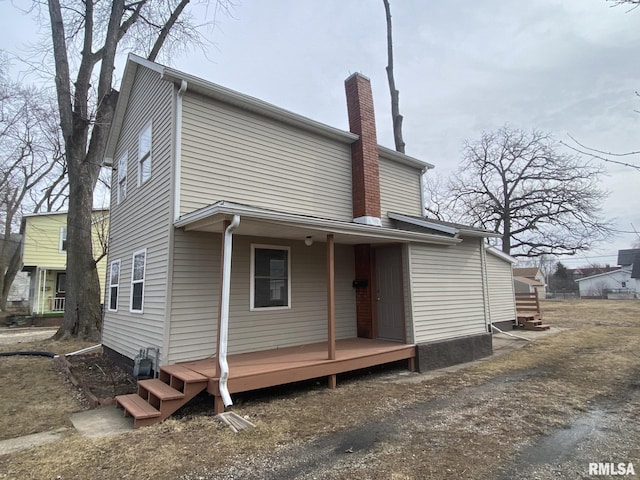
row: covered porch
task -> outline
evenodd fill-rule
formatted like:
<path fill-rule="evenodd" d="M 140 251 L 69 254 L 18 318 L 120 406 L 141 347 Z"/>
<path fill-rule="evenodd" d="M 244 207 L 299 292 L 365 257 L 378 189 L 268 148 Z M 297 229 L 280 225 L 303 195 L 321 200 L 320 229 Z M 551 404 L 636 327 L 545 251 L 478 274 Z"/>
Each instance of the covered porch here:
<path fill-rule="evenodd" d="M 219 304 L 216 334 L 217 353 L 204 360 L 178 361 L 178 365 L 208 379 L 207 391 L 214 395 L 216 413 L 232 404 L 229 394 L 327 376 L 329 388 L 336 388 L 336 374 L 407 359 L 409 369 L 414 369 L 415 349 L 410 315 L 408 286 L 405 281 L 409 261 L 403 246 L 411 242 L 421 242 L 452 245 L 461 241 L 452 235 L 418 232 L 296 215 L 227 202 L 220 202 L 182 217 L 173 224 L 188 237 L 190 231 L 221 234 L 220 251 Z M 271 287 L 264 292 L 258 292 L 258 251 L 285 251 L 281 258 L 275 256 L 265 264 L 279 268 L 261 274 Z M 258 305 L 256 301 L 259 295 L 282 302 Z M 335 261 L 338 245 L 343 255 L 341 261 Z M 325 313 L 324 329 L 321 324 L 320 312 Z M 289 331 L 281 330 L 280 324 L 290 325 Z"/>

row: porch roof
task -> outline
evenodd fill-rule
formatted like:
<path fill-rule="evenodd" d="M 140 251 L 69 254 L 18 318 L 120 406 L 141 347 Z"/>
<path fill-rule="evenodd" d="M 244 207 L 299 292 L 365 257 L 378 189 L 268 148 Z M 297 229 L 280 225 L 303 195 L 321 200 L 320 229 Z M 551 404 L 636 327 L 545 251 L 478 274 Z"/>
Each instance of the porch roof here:
<path fill-rule="evenodd" d="M 462 240 L 444 232 L 436 234 L 365 225 L 277 211 L 225 201 L 220 201 L 180 217 L 173 225 L 177 228 L 183 228 L 187 231 L 223 232 L 224 220 L 230 220 L 233 215 L 240 215 L 241 222 L 235 233 L 241 235 L 246 235 L 304 240 L 308 236 L 315 240 L 323 241 L 325 234 L 333 234 L 336 243 L 349 244 L 398 242 L 403 243 L 413 242 L 452 245 L 462 242 Z"/>

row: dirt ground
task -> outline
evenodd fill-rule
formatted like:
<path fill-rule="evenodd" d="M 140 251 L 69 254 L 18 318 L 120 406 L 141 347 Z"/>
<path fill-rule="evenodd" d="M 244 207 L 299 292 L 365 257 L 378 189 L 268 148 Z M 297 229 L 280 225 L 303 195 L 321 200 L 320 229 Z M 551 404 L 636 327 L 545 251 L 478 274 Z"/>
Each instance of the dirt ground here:
<path fill-rule="evenodd" d="M 394 367 L 339 377 L 338 390 L 326 390 L 324 382 L 310 382 L 234 397 L 234 411 L 255 423 L 258 428 L 234 434 L 214 419 L 210 397 L 203 396 L 166 422 L 112 438 L 88 439 L 70 431 L 61 442 L 0 457 L 0 479 L 163 479 L 198 480 L 234 478 L 379 479 L 506 479 L 609 478 L 588 476 L 589 462 L 630 462 L 640 472 L 640 301 L 564 301 L 543 303 L 545 323 L 551 323 L 560 333 L 539 338 L 523 348 L 436 376 L 410 373 Z M 60 377 L 47 369 L 45 359 L 39 359 L 35 369 L 56 379 L 45 384 L 62 389 L 21 397 L 23 405 L 6 408 L 7 396 L 0 403 L 0 435 L 6 438 L 56 426 L 55 416 L 66 420 L 69 410 L 84 408 Z M 87 382 L 118 376 L 95 355 L 74 360 L 76 374 Z M 54 402 L 49 422 L 20 431 L 24 417 Z M 18 357 L 0 358 L 3 391 L 8 388 L 8 371 L 13 370 Z M 116 381 L 104 381 L 105 394 L 113 391 Z M 7 436 L 4 428 L 11 423 L 17 424 Z M 28 375 L 28 360 L 18 377 Z M 32 344 L 46 350 L 47 341 Z M 22 383 L 27 393 L 33 383 Z"/>

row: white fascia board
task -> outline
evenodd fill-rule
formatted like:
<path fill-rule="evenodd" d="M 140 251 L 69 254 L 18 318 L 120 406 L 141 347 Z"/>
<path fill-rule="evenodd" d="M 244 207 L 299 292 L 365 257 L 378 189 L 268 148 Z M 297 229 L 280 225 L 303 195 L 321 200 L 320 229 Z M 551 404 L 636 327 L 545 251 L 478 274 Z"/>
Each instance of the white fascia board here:
<path fill-rule="evenodd" d="M 442 232 L 448 234 L 452 235 L 456 235 L 460 232 L 458 229 L 453 227 L 442 225 L 438 223 L 431 222 L 425 219 L 418 219 L 400 214 L 391 212 L 388 212 L 388 216 L 390 219 L 397 220 L 407 223 L 426 228 Z"/>
<path fill-rule="evenodd" d="M 380 156 L 384 158 L 422 170 L 425 169 L 433 169 L 435 166 L 429 163 L 396 151 L 380 145 L 378 145 L 378 151 Z"/>
<path fill-rule="evenodd" d="M 501 259 L 511 263 L 511 264 L 515 264 L 519 261 L 517 259 L 503 252 L 492 246 L 488 245 L 485 244 L 485 248 L 487 252 Z"/>
<path fill-rule="evenodd" d="M 439 235 L 419 233 L 373 226 L 344 222 L 259 209 L 242 205 L 225 202 L 218 202 L 207 207 L 183 216 L 173 224 L 177 228 L 187 227 L 197 222 L 216 215 L 235 215 L 246 216 L 250 218 L 271 221 L 281 225 L 298 226 L 347 235 L 356 235 L 393 241 L 431 243 L 449 245 L 460 243 L 461 239 L 445 237 Z"/>

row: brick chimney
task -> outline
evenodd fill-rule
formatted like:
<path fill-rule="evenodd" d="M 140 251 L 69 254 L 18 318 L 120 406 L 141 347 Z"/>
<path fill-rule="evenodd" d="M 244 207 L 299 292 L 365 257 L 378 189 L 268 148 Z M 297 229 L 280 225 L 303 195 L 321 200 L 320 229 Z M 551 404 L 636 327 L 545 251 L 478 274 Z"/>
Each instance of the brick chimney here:
<path fill-rule="evenodd" d="M 370 79 L 356 72 L 345 80 L 345 85 L 350 131 L 360 137 L 351 147 L 352 167 L 352 198 L 353 222 L 368 225 L 381 226 L 379 170 L 378 148 L 376 132 L 373 100 Z"/>

